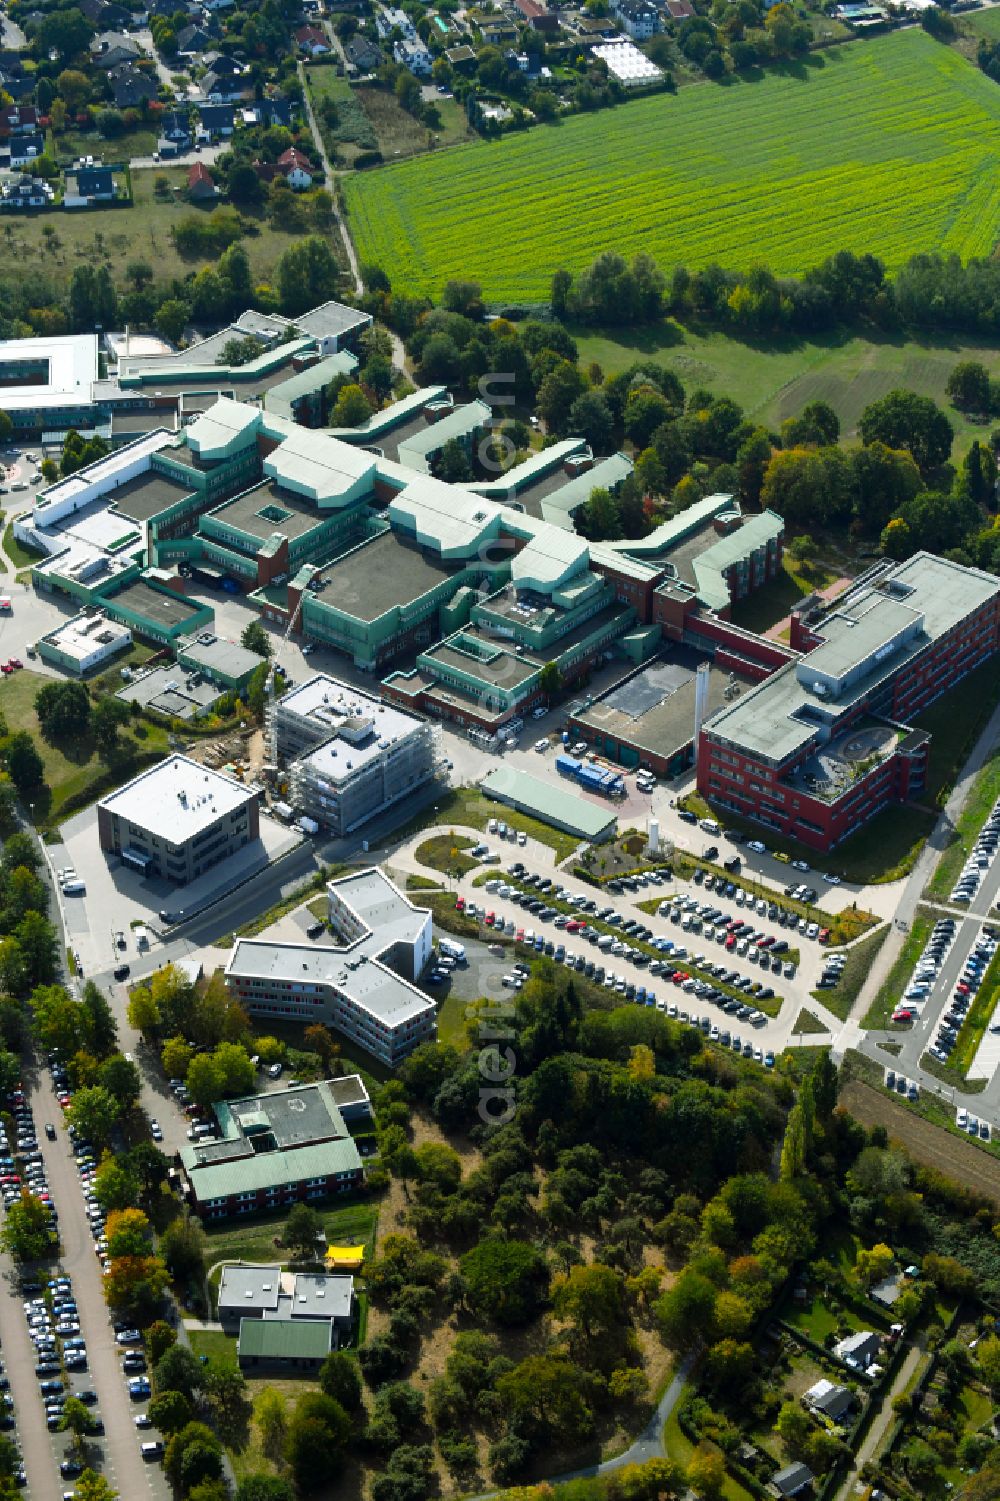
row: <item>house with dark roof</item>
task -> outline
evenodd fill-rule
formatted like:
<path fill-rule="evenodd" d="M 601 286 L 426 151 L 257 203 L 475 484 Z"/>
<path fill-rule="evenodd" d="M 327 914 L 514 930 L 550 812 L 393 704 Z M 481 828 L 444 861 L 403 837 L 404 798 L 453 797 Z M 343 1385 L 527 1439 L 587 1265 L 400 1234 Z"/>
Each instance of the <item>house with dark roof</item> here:
<path fill-rule="evenodd" d="M 213 69 L 206 74 L 200 83 L 206 99 L 211 102 L 234 102 L 242 97 L 245 92 L 245 86 L 243 78 L 237 75 L 220 74 Z"/>
<path fill-rule="evenodd" d="M 45 153 L 45 144 L 44 137 L 39 133 L 12 137 L 10 141 L 10 165 L 15 168 L 27 165 Z"/>
<path fill-rule="evenodd" d="M 796 1462 L 773 1475 L 771 1483 L 779 1497 L 789 1498 L 801 1495 L 812 1486 L 815 1478 L 810 1469 L 804 1464 Z"/>
<path fill-rule="evenodd" d="M 139 108 L 142 104 L 155 98 L 158 92 L 158 84 L 155 76 L 141 71 L 130 63 L 125 63 L 111 71 L 109 79 L 116 106 L 120 109 Z"/>
<path fill-rule="evenodd" d="M 834 1345 L 833 1354 L 851 1368 L 865 1372 L 877 1361 L 881 1352 L 882 1337 L 876 1332 L 863 1330 L 852 1334 Z"/>
<path fill-rule="evenodd" d="M 203 26 L 196 23 L 190 23 L 181 29 L 176 38 L 178 54 L 182 56 L 197 56 L 210 47 L 217 36 L 211 33 Z"/>
<path fill-rule="evenodd" d="M 256 107 L 262 122 L 267 127 L 278 125 L 287 127 L 291 125 L 292 119 L 292 101 L 282 95 L 274 98 L 260 100 Z"/>
<path fill-rule="evenodd" d="M 219 195 L 219 190 L 210 172 L 202 162 L 196 162 L 189 169 L 187 190 L 189 199 L 194 202 L 203 202 L 216 199 Z"/>
<path fill-rule="evenodd" d="M 13 73 L 0 69 L 0 85 L 12 98 L 16 103 L 32 96 L 34 92 L 34 76 L 30 75 Z"/>
<path fill-rule="evenodd" d="M 15 212 L 47 207 L 53 202 L 54 191 L 50 184 L 39 178 L 26 174 L 15 181 L 5 181 L 0 187 L 0 211 Z"/>
<path fill-rule="evenodd" d="M 374 72 L 383 60 L 383 55 L 378 47 L 368 38 L 360 33 L 356 33 L 345 42 L 343 48 L 348 67 L 362 74 Z"/>
<path fill-rule="evenodd" d="M 102 165 L 77 168 L 75 175 L 77 195 L 90 201 L 114 201 L 116 194 L 112 168 Z"/>
<path fill-rule="evenodd" d="M 207 51 L 202 59 L 203 64 L 221 78 L 238 76 L 243 70 L 239 62 L 228 54 L 217 50 Z"/>
<path fill-rule="evenodd" d="M 233 133 L 235 125 L 235 107 L 231 104 L 220 104 L 202 103 L 197 106 L 199 121 L 199 136 L 211 139 L 228 139 Z"/>
<path fill-rule="evenodd" d="M 129 35 L 117 32 L 105 32 L 93 37 L 90 48 L 92 59 L 96 65 L 109 71 L 120 64 L 133 61 L 141 55 L 141 48 Z"/>
<path fill-rule="evenodd" d="M 192 145 L 192 138 L 189 125 L 185 117 L 175 113 L 164 117 L 161 121 L 158 149 L 161 156 L 172 157 L 186 153 Z"/>
<path fill-rule="evenodd" d="M 835 1422 L 839 1422 L 854 1404 L 855 1398 L 853 1393 L 847 1388 L 823 1378 L 818 1381 L 803 1394 L 803 1403 L 813 1411 L 829 1418 Z"/>

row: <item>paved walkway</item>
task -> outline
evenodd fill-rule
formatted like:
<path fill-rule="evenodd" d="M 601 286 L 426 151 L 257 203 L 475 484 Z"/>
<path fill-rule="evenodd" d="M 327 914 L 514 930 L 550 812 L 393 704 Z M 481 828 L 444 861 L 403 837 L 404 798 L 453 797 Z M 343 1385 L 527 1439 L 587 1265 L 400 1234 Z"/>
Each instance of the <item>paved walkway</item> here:
<path fill-rule="evenodd" d="M 312 137 L 321 161 L 333 204 L 334 215 L 348 261 L 354 292 L 360 294 L 364 289 L 356 254 L 345 217 L 338 201 L 334 172 L 326 152 L 311 101 L 304 64 L 300 61 L 297 66 L 303 93 L 303 100 Z"/>
<path fill-rule="evenodd" d="M 904 1390 L 925 1355 L 922 1345 L 915 1342 L 904 1358 L 890 1389 L 883 1397 L 880 1410 L 872 1422 L 854 1458 L 854 1462 L 837 1496 L 837 1501 L 845 1501 L 854 1494 L 859 1482 L 860 1472 L 864 1465 L 877 1454 L 895 1416 L 892 1405 L 894 1397 Z"/>

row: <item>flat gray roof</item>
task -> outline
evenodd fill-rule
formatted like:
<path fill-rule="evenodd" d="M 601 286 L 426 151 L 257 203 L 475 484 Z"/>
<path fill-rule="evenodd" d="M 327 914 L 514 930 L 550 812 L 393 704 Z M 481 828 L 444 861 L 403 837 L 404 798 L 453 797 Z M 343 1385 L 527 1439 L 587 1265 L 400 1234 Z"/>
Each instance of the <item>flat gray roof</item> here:
<path fill-rule="evenodd" d="M 226 1264 L 222 1269 L 218 1298 L 218 1308 L 248 1309 L 265 1308 L 277 1309 L 281 1288 L 281 1267 L 276 1265 L 244 1265 Z"/>
<path fill-rule="evenodd" d="M 353 1277 L 343 1275 L 328 1275 L 313 1273 L 296 1273 L 291 1294 L 291 1314 L 293 1318 L 324 1317 L 347 1319 L 351 1316 L 353 1300 Z"/>
<path fill-rule="evenodd" d="M 137 521 L 145 521 L 167 509 L 191 493 L 191 488 L 157 471 L 149 470 L 113 490 L 107 497 L 121 512 Z"/>
<path fill-rule="evenodd" d="M 707 713 L 711 713 L 724 706 L 731 675 L 729 671 L 716 668 L 709 659 L 691 648 L 674 645 L 625 682 L 614 686 L 587 708 L 574 710 L 575 717 L 603 736 L 666 758 L 693 740 L 696 671 L 703 660 L 710 661 Z M 755 680 L 735 676 L 744 692 Z"/>
<path fill-rule="evenodd" d="M 330 582 L 319 598 L 336 609 L 367 622 L 376 620 L 396 605 L 406 606 L 433 589 L 457 570 L 425 554 L 418 545 L 410 543 L 391 531 L 386 531 L 349 553 L 324 571 Z"/>
<path fill-rule="evenodd" d="M 363 312 L 356 308 L 331 300 L 289 321 L 298 329 L 317 338 L 334 335 L 341 335 L 357 327 L 364 327 L 372 322 L 371 315 Z"/>
<path fill-rule="evenodd" d="M 491 770 L 480 783 L 485 795 L 514 806 L 546 823 L 574 834 L 582 839 L 595 840 L 605 835 L 615 826 L 617 819 L 615 809 L 604 800 L 602 806 L 590 801 L 580 789 L 573 791 L 559 787 L 525 772 L 507 766 Z"/>
<path fill-rule="evenodd" d="M 220 637 L 210 632 L 205 632 L 195 637 L 182 639 L 177 644 L 178 658 L 182 655 L 200 667 L 218 671 L 234 678 L 238 678 L 257 669 L 265 659 L 236 643 Z"/>
<path fill-rule="evenodd" d="M 302 497 L 289 491 L 273 480 L 266 480 L 253 489 L 216 507 L 208 514 L 218 522 L 232 527 L 263 542 L 276 532 L 292 539 L 302 536 L 321 525 L 323 518 L 315 505 L 306 504 Z M 271 515 L 261 514 L 270 509 Z"/>
<path fill-rule="evenodd" d="M 205 681 L 193 685 L 186 670 L 175 664 L 150 669 L 122 686 L 116 693 L 116 697 L 129 704 L 135 701 L 145 708 L 187 721 L 195 718 L 201 712 L 209 708 L 220 696 L 222 690 L 216 685 Z"/>
<path fill-rule="evenodd" d="M 155 589 L 143 581 L 136 580 L 107 599 L 106 604 L 109 608 L 120 606 L 139 616 L 164 626 L 173 627 L 190 620 L 193 614 L 201 608 L 198 604 L 181 595 Z"/>

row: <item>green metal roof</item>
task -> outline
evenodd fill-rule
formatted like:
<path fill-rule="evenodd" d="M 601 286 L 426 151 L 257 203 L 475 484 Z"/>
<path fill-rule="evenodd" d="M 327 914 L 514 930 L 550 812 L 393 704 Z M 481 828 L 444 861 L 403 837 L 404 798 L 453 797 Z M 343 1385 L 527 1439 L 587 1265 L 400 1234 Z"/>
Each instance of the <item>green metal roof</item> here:
<path fill-rule="evenodd" d="M 181 1160 L 200 1201 L 281 1186 L 308 1178 L 355 1171 L 362 1165 L 353 1139 L 347 1137 L 290 1150 L 248 1154 L 237 1159 L 213 1163 L 205 1162 L 197 1145 L 181 1148 Z"/>
<path fill-rule="evenodd" d="M 616 824 L 616 814 L 611 806 L 603 807 L 587 802 L 580 789 L 570 791 L 513 768 L 503 767 L 490 771 L 480 784 L 485 795 L 505 802 L 552 826 L 588 840 L 598 839 Z"/>
<path fill-rule="evenodd" d="M 332 1321 L 325 1319 L 280 1319 L 242 1318 L 237 1349 L 240 1357 L 264 1359 L 292 1359 L 299 1358 L 322 1359 L 331 1351 Z"/>

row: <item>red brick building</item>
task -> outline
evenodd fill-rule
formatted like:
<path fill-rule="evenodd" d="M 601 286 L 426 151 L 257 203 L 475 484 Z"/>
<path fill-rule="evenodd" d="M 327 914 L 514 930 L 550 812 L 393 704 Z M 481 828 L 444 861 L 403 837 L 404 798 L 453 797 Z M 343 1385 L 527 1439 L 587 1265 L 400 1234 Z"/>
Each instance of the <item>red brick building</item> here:
<path fill-rule="evenodd" d="M 903 802 L 922 795 L 930 750 L 929 735 L 908 727 L 914 717 L 1000 648 L 1000 579 L 922 552 L 903 564 L 878 564 L 829 608 L 815 607 L 793 617 L 791 645 L 802 654 L 712 716 L 700 735 L 697 765 L 698 789 L 710 801 L 821 851 L 834 847 L 891 802 Z"/>

